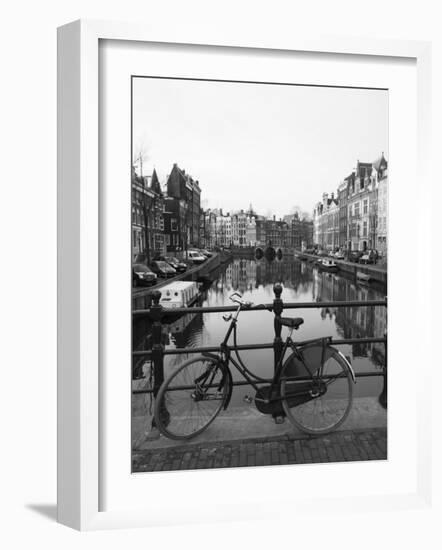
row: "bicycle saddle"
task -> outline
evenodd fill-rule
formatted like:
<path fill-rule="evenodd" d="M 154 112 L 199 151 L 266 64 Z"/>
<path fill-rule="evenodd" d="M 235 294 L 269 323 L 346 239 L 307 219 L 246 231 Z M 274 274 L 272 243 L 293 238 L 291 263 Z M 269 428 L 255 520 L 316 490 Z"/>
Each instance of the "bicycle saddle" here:
<path fill-rule="evenodd" d="M 304 319 L 302 318 L 279 317 L 279 321 L 281 325 L 286 326 L 290 328 L 298 329 L 300 325 L 304 323 Z"/>

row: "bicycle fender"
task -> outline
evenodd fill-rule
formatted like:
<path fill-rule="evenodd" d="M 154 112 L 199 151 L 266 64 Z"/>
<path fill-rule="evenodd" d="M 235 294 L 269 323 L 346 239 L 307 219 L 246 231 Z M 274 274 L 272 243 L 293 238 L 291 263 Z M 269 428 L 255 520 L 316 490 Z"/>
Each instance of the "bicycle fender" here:
<path fill-rule="evenodd" d="M 353 368 L 351 364 L 347 358 L 343 353 L 335 348 L 335 349 L 337 352 L 341 357 L 347 366 L 347 367 L 349 370 L 354 384 L 356 384 L 356 379 L 355 374 Z"/>
<path fill-rule="evenodd" d="M 305 342 L 298 348 L 298 352 L 302 354 L 305 350 L 312 349 L 321 345 L 323 354 L 327 355 L 327 353 L 332 351 L 337 353 L 343 361 L 350 373 L 353 383 L 357 384 L 356 383 L 356 377 L 352 366 L 348 360 L 343 354 L 343 353 L 333 346 L 328 343 L 324 346 L 327 339 L 319 339 Z M 323 355 L 323 359 L 325 358 Z"/>

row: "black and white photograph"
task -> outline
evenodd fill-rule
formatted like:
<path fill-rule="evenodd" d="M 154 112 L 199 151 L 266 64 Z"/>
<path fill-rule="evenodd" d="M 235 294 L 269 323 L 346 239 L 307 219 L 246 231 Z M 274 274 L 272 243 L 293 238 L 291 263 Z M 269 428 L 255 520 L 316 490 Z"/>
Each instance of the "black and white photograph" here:
<path fill-rule="evenodd" d="M 388 124 L 389 90 L 271 82 L 250 82 L 171 78 L 143 75 L 131 77 L 131 226 L 126 233 L 131 242 L 132 319 L 131 428 L 132 473 L 381 460 L 387 460 L 387 314 L 389 139 Z"/>
<path fill-rule="evenodd" d="M 4 313 L 3 394 L 3 545 L 7 549 L 37 548 L 90 549 L 140 545 L 165 550 L 222 550 L 227 545 L 262 550 L 291 545 L 340 550 L 439 548 L 442 505 L 440 416 L 442 412 L 439 334 L 441 304 L 438 240 L 442 188 L 437 170 L 442 128 L 442 39 L 437 1 L 397 3 L 374 0 L 369 4 L 345 0 L 312 2 L 231 0 L 218 3 L 195 0 L 35 3 L 26 0 L 4 6 L 4 84 L 1 88 L 4 167 L 2 305 Z"/>

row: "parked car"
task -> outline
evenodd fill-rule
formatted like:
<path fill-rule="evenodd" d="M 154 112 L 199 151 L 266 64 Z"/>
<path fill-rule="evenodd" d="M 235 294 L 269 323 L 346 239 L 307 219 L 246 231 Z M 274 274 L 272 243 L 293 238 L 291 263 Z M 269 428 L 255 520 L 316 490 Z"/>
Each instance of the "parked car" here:
<path fill-rule="evenodd" d="M 374 255 L 373 255 L 369 253 L 367 254 L 365 254 L 360 257 L 359 262 L 361 264 L 373 264 L 374 262 Z"/>
<path fill-rule="evenodd" d="M 365 254 L 361 251 L 352 251 L 349 253 L 348 260 L 351 262 L 355 263 L 359 263 L 360 258 Z"/>
<path fill-rule="evenodd" d="M 345 258 L 345 256 L 343 252 L 341 251 L 337 251 L 334 256 L 336 260 L 337 259 L 340 260 L 344 260 Z"/>
<path fill-rule="evenodd" d="M 189 261 L 190 261 L 194 264 L 200 264 L 204 262 L 207 258 L 198 251 L 194 250 L 190 251 L 188 251 L 187 256 Z"/>
<path fill-rule="evenodd" d="M 182 273 L 186 271 L 188 266 L 187 265 L 187 264 L 181 261 L 175 257 L 170 256 L 166 256 L 160 259 L 165 261 L 175 269 L 178 273 Z"/>
<path fill-rule="evenodd" d="M 201 249 L 200 252 L 205 256 L 208 258 L 212 257 L 213 255 L 214 254 L 206 249 Z"/>
<path fill-rule="evenodd" d="M 156 260 L 151 263 L 151 267 L 152 271 L 158 275 L 158 277 L 167 278 L 174 277 L 177 273 L 175 269 L 165 261 L 161 260 Z"/>
<path fill-rule="evenodd" d="M 157 280 L 157 275 L 150 269 L 146 265 L 142 264 L 134 264 L 132 268 L 132 283 L 134 287 L 143 286 L 150 286 L 155 284 Z"/>

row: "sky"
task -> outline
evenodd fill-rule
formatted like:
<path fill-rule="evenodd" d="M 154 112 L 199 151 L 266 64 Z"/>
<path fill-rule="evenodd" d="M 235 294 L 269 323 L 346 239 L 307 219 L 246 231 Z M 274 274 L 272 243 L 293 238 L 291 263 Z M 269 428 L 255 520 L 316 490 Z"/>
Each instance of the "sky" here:
<path fill-rule="evenodd" d="M 150 175 L 155 167 L 161 183 L 165 183 L 172 166 L 176 163 L 200 183 L 202 204 L 206 208 L 222 208 L 225 213 L 248 208 L 251 203 L 255 211 L 262 215 L 282 217 L 298 208 L 310 214 L 324 192 L 335 192 L 342 181 L 355 168 L 357 161 L 372 162 L 384 152 L 388 161 L 388 92 L 383 90 L 365 90 L 345 88 L 175 80 L 171 79 L 133 78 L 133 154 L 144 152 L 143 175 Z"/>

